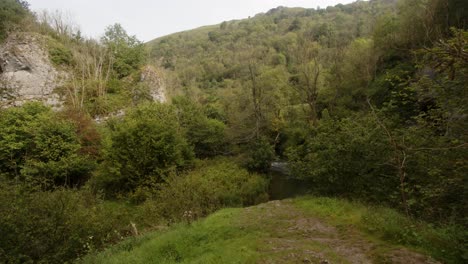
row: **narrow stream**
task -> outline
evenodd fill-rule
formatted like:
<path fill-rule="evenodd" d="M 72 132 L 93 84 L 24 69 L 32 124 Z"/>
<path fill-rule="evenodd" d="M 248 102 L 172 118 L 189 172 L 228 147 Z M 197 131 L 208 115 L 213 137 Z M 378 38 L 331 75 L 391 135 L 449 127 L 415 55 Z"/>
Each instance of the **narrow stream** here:
<path fill-rule="evenodd" d="M 307 194 L 310 189 L 309 183 L 305 181 L 291 178 L 288 170 L 287 163 L 283 162 L 273 162 L 270 171 L 269 176 L 271 177 L 270 180 L 269 192 L 270 200 L 279 200 Z"/>

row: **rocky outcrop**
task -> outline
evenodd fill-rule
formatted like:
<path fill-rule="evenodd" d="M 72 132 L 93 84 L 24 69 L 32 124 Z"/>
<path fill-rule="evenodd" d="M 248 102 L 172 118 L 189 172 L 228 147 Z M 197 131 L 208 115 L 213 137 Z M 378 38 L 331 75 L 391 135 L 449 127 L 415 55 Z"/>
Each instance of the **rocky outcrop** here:
<path fill-rule="evenodd" d="M 41 101 L 53 107 L 60 107 L 62 104 L 59 95 L 54 92 L 57 87 L 61 85 L 66 78 L 66 74 L 57 70 L 50 62 L 49 56 L 44 44 L 45 41 L 43 36 L 32 34 L 13 34 L 8 38 L 4 44 L 0 46 L 0 106 L 6 107 L 21 105 L 27 101 Z"/>
<path fill-rule="evenodd" d="M 140 82 L 144 83 L 149 89 L 150 94 L 154 101 L 163 103 L 167 101 L 166 92 L 166 88 L 164 80 L 161 73 L 154 67 L 149 65 L 144 67 L 143 68 L 141 72 Z"/>

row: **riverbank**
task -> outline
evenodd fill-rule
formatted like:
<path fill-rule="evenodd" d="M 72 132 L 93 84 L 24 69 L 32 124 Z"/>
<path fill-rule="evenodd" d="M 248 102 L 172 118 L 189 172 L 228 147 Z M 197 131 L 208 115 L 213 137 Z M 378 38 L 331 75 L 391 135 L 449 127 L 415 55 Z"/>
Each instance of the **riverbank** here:
<path fill-rule="evenodd" d="M 412 221 L 390 209 L 382 208 L 370 208 L 363 205 L 336 199 L 324 198 L 302 197 L 300 198 L 276 201 L 242 209 L 224 209 L 204 219 L 191 224 L 179 224 L 165 230 L 130 239 L 99 254 L 87 256 L 81 263 L 438 263 L 435 258 L 446 263 L 459 263 L 462 248 L 456 248 L 459 241 L 455 241 L 448 235 L 447 230 L 437 229 L 423 223 Z"/>

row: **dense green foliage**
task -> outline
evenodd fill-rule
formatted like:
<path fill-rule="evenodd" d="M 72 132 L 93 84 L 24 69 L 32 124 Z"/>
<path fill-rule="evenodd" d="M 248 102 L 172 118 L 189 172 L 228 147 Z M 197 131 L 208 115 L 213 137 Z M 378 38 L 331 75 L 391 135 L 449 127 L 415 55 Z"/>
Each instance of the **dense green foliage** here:
<path fill-rule="evenodd" d="M 271 162 L 274 160 L 275 156 L 274 150 L 273 148 L 266 138 L 258 138 L 253 144 L 253 145 L 248 147 L 247 154 L 246 166 L 249 170 L 263 172 L 268 172 L 271 166 Z"/>
<path fill-rule="evenodd" d="M 56 40 L 52 38 L 50 38 L 47 43 L 50 60 L 57 66 L 71 66 L 73 63 L 73 55 L 70 49 L 69 49 L 62 44 Z"/>
<path fill-rule="evenodd" d="M 279 7 L 246 20 L 225 22 L 218 26 L 205 27 L 160 38 L 149 43 L 154 57 L 161 61 L 161 66 L 168 69 L 170 77 L 187 95 L 205 105 L 218 100 L 217 112 L 223 113 L 227 125 L 226 136 L 235 147 L 231 152 L 248 157 L 246 165 L 252 169 L 262 170 L 269 167 L 271 145 L 277 156 L 289 160 L 293 176 L 313 182 L 312 192 L 363 199 L 397 207 L 408 214 L 437 222 L 464 222 L 466 207 L 466 193 L 464 182 L 466 172 L 467 56 L 466 8 L 457 1 L 433 0 L 408 0 L 404 1 L 363 1 L 321 9 L 308 9 Z"/>
<path fill-rule="evenodd" d="M 193 156 L 193 152 L 182 132 L 173 107 L 160 104 L 144 104 L 126 113 L 122 120 L 117 120 L 108 123 L 109 136 L 105 143 L 103 151 L 104 157 L 98 174 L 94 179 L 98 189 L 105 189 L 106 193 L 115 196 L 121 192 L 125 193 L 134 192 L 141 188 L 154 188 L 172 171 L 176 171 L 189 166 Z"/>
<path fill-rule="evenodd" d="M 0 44 L 8 35 L 8 33 L 16 29 L 22 21 L 25 18 L 30 15 L 28 8 L 28 2 L 21 0 L 3 0 L 0 4 Z"/>
<path fill-rule="evenodd" d="M 8 109 L 1 113 L 1 154 L 2 160 L 0 190 L 3 202 L 0 211 L 0 223 L 2 234 L 7 234 L 0 239 L 0 258 L 11 263 L 20 263 L 29 261 L 55 263 L 71 260 L 135 233 L 131 226 L 132 221 L 140 228 L 149 228 L 167 221 L 182 220 L 192 221 L 222 207 L 249 205 L 266 200 L 267 181 L 259 175 L 251 174 L 229 161 L 209 161 L 198 164 L 192 171 L 181 175 L 175 174 L 192 163 L 193 153 L 177 120 L 175 108 L 167 105 L 147 104 L 129 111 L 123 119 L 109 121 L 105 130 L 101 164 L 91 182 L 93 193 L 87 189 L 76 190 L 65 187 L 80 186 L 86 181 L 94 167 L 91 157 L 99 157 L 95 150 L 93 129 L 80 117 L 67 113 L 68 121 L 40 104 L 32 103 L 19 108 Z M 139 207 L 122 205 L 106 202 L 98 197 L 101 189 L 109 196 L 127 197 L 134 202 L 147 201 Z"/>
<path fill-rule="evenodd" d="M 309 179 L 316 187 L 315 191 L 324 195 L 342 195 L 350 197 L 355 196 L 367 197 L 376 201 L 391 199 L 398 190 L 398 181 L 391 166 L 386 164 L 391 151 L 385 141 L 385 136 L 382 131 L 375 129 L 375 124 L 371 117 L 352 117 L 338 121 L 330 119 L 321 121 L 318 125 L 299 147 L 288 149 L 288 154 L 294 174 Z"/>
<path fill-rule="evenodd" d="M 336 196 L 380 205 L 372 209 L 359 207 L 356 213 L 335 199 L 313 199 L 295 201 L 301 206 L 327 218 L 332 210 L 339 216 L 338 225 L 347 227 L 345 220 L 380 239 L 415 247 L 448 263 L 465 263 L 468 255 L 463 250 L 466 234 L 460 226 L 466 225 L 468 205 L 466 183 L 467 161 L 467 111 L 468 55 L 467 8 L 460 0 L 375 0 L 315 9 L 279 7 L 245 20 L 233 21 L 167 36 L 144 44 L 117 24 L 107 28 L 101 41 L 85 38 L 57 14 L 33 19 L 24 1 L 9 0 L 0 2 L 0 43 L 10 32 L 31 31 L 44 40 L 51 62 L 70 76 L 57 90 L 65 99 L 64 108 L 56 112 L 36 102 L 0 110 L 0 196 L 3 202 L 0 209 L 0 252 L 0 259 L 11 263 L 38 262 L 58 263 L 69 261 L 140 231 L 182 221 L 190 223 L 221 208 L 247 206 L 267 200 L 268 179 L 260 174 L 269 171 L 273 160 L 288 161 L 290 176 L 310 183 L 310 193 L 322 196 Z M 196 231 L 183 227 L 151 243 L 158 250 L 150 258 L 170 261 L 193 260 L 199 252 L 190 245 L 203 240 L 208 229 L 202 225 Z M 211 261 L 233 255 L 238 247 L 253 235 L 245 230 L 223 250 L 215 244 L 237 231 L 223 229 L 205 244 L 208 251 L 221 250 L 205 258 Z M 166 89 L 167 103 L 152 103 L 154 89 Z M 258 255 L 253 251 L 246 249 L 245 260 Z M 193 235 L 182 242 L 185 232 Z M 380 207 L 392 207 L 398 212 Z M 144 65 L 150 61 L 158 65 Z"/>
<path fill-rule="evenodd" d="M 0 231 L 2 235 L 0 242 L 0 259 L 2 263 L 62 263 L 101 248 L 105 245 L 118 241 L 131 232 L 129 224 L 132 219 L 130 212 L 123 206 L 116 206 L 106 203 L 87 190 L 75 190 L 59 189 L 53 192 L 31 192 L 20 185 L 1 181 L 0 186 L 0 197 L 2 201 L 0 205 Z"/>
<path fill-rule="evenodd" d="M 19 108 L 12 108 L 0 113 L 0 174 L 8 179 L 15 179 L 42 189 L 50 189 L 61 186 L 73 187 L 83 185 L 90 176 L 95 167 L 95 162 L 85 153 L 81 152 L 84 143 L 80 138 L 76 124 L 69 120 L 62 118 L 48 108 L 36 103 L 31 103 Z"/>
<path fill-rule="evenodd" d="M 467 96 L 461 95 L 466 92 L 466 62 L 449 53 L 445 55 L 451 58 L 434 57 L 434 52 L 440 52 L 441 47 L 456 49 L 456 45 L 466 46 L 468 40 L 464 31 L 454 31 L 454 38 L 438 45 L 434 49 L 419 52 L 424 58 L 423 63 L 433 64 L 433 60 L 449 60 L 453 63 L 451 77 L 445 72 L 439 72 L 435 78 L 422 74 L 412 80 L 397 84 L 394 91 L 390 91 L 389 101 L 382 104 L 381 112 L 377 112 L 371 104 L 371 112 L 363 116 L 340 119 L 322 119 L 306 138 L 304 144 L 297 148 L 291 147 L 289 151 L 289 158 L 293 161 L 292 167 L 296 174 L 312 179 L 317 184 L 319 193 L 360 197 L 380 202 L 385 201 L 391 204 L 399 203 L 404 210 L 430 219 L 444 221 L 455 218 L 460 220 L 465 217 L 463 212 L 466 208 L 466 193 L 463 181 L 466 169 L 466 127 L 464 117 Z M 401 76 L 392 76 L 388 72 L 386 77 L 398 80 Z M 420 63 L 418 67 L 428 67 Z"/>
<path fill-rule="evenodd" d="M 102 42 L 112 55 L 113 65 L 113 69 L 117 78 L 121 78 L 129 76 L 133 72 L 141 67 L 144 61 L 144 48 L 142 43 L 134 36 L 129 36 L 120 24 L 114 24 L 106 29 Z"/>
<path fill-rule="evenodd" d="M 211 118 L 204 108 L 186 97 L 174 97 L 172 103 L 176 109 L 178 119 L 184 130 L 187 139 L 194 148 L 197 157 L 204 158 L 222 154 L 226 147 L 227 143 L 225 140 L 225 133 L 226 125 L 218 118 Z"/>
<path fill-rule="evenodd" d="M 221 208 L 228 207 L 238 207 L 251 205 L 267 201 L 268 197 L 267 192 L 268 185 L 266 179 L 260 175 L 249 173 L 231 161 L 223 159 L 215 159 L 215 160 L 200 162 L 195 170 L 186 175 L 178 176 L 173 175 L 161 186 L 161 190 L 157 195 L 157 209 L 164 218 L 172 220 L 183 220 L 190 221 L 207 215 Z"/>

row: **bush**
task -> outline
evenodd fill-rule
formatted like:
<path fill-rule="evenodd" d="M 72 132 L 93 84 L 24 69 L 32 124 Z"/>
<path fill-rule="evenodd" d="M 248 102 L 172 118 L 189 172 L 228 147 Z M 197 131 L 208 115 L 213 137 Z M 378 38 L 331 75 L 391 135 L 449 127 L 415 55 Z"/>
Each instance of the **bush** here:
<path fill-rule="evenodd" d="M 203 118 L 200 123 L 195 124 L 187 130 L 187 137 L 193 146 L 197 157 L 212 157 L 221 153 L 224 149 L 226 144 L 225 141 L 225 124 L 218 120 L 206 118 Z"/>
<path fill-rule="evenodd" d="M 323 120 L 311 131 L 303 144 L 287 149 L 293 176 L 311 181 L 314 187 L 313 192 L 320 195 L 340 196 L 361 199 L 375 203 L 386 204 L 403 209 L 413 216 L 435 222 L 444 223 L 467 222 L 463 213 L 466 207 L 466 190 L 464 183 L 466 167 L 466 150 L 462 148 L 447 148 L 449 138 L 444 135 L 435 135 L 433 131 L 423 126 L 413 126 L 409 128 L 395 128 L 391 118 L 383 119 L 398 147 L 398 152 L 396 152 L 392 141 L 372 116 L 365 115 L 339 120 Z M 404 156 L 404 179 L 400 179 L 398 169 Z"/>
<path fill-rule="evenodd" d="M 20 0 L 2 0 L 0 3 L 0 44 L 7 37 L 9 32 L 13 29 L 29 14 L 28 5 L 26 1 Z"/>
<path fill-rule="evenodd" d="M 104 159 L 96 176 L 93 180 L 96 188 L 101 189 L 111 196 L 126 195 L 145 187 L 154 188 L 156 184 L 161 183 L 168 173 L 181 170 L 190 165 L 193 158 L 192 150 L 183 136 L 174 110 L 170 105 L 154 104 L 143 104 L 128 112 L 122 120 L 115 120 L 108 122 L 107 140 L 105 140 L 103 153 Z"/>
<path fill-rule="evenodd" d="M 167 179 L 166 183 L 162 185 L 160 190 L 157 195 L 157 200 L 150 203 L 156 203 L 158 213 L 163 217 L 170 220 L 189 220 L 205 216 L 223 207 L 240 207 L 255 204 L 266 201 L 268 197 L 267 193 L 268 181 L 260 175 L 256 174 L 251 174 L 234 163 L 224 159 L 217 159 L 210 161 L 203 161 L 199 163 L 196 169 L 191 172 L 181 176 L 173 175 Z"/>
<path fill-rule="evenodd" d="M 123 207 L 110 206 L 86 190 L 73 190 L 59 189 L 53 192 L 32 192 L 20 185 L 0 183 L 0 234 L 0 259 L 9 263 L 65 263 L 94 250 L 101 249 L 106 244 L 119 241 L 130 232 L 130 213 Z"/>
<path fill-rule="evenodd" d="M 48 50 L 50 59 L 54 65 L 59 66 L 69 66 L 73 65 L 74 62 L 73 55 L 70 49 L 69 49 L 62 44 L 55 40 L 51 38 L 49 38 L 47 44 L 48 42 Z"/>
<path fill-rule="evenodd" d="M 119 79 L 129 76 L 140 68 L 145 60 L 145 51 L 143 43 L 134 36 L 129 36 L 120 24 L 115 24 L 106 28 L 103 38 L 101 40 L 104 45 L 112 52 L 113 68 L 115 76 Z"/>
<path fill-rule="evenodd" d="M 253 146 L 249 146 L 249 150 L 247 151 L 248 155 L 248 159 L 247 160 L 246 165 L 249 170 L 262 172 L 266 172 L 271 168 L 271 163 L 275 157 L 275 152 L 273 147 L 266 138 L 259 138 L 254 142 Z"/>
<path fill-rule="evenodd" d="M 82 185 L 90 176 L 95 167 L 95 163 L 85 154 L 81 154 L 82 146 L 77 132 L 77 128 L 73 122 L 61 118 L 49 108 L 37 103 L 30 103 L 18 108 L 12 108 L 0 113 L 0 173 L 10 179 L 15 178 L 46 189 L 62 186 L 73 186 Z"/>
<path fill-rule="evenodd" d="M 395 169 L 389 165 L 391 150 L 384 134 L 380 129 L 375 129 L 375 121 L 369 116 L 356 117 L 339 120 L 322 120 L 315 128 L 310 131 L 303 144 L 295 147 L 289 147 L 287 153 L 292 171 L 292 175 L 312 182 L 314 187 L 313 191 L 321 195 L 340 195 L 365 199 L 377 202 L 387 202 L 396 198 L 398 204 L 398 182 Z"/>
<path fill-rule="evenodd" d="M 225 133 L 226 125 L 222 122 L 216 119 L 208 118 L 205 114 L 201 106 L 198 105 L 186 97 L 177 97 L 173 99 L 173 104 L 177 109 L 180 124 L 184 128 L 187 140 L 194 148 L 196 156 L 200 158 L 212 157 L 222 152 L 226 148 Z"/>

